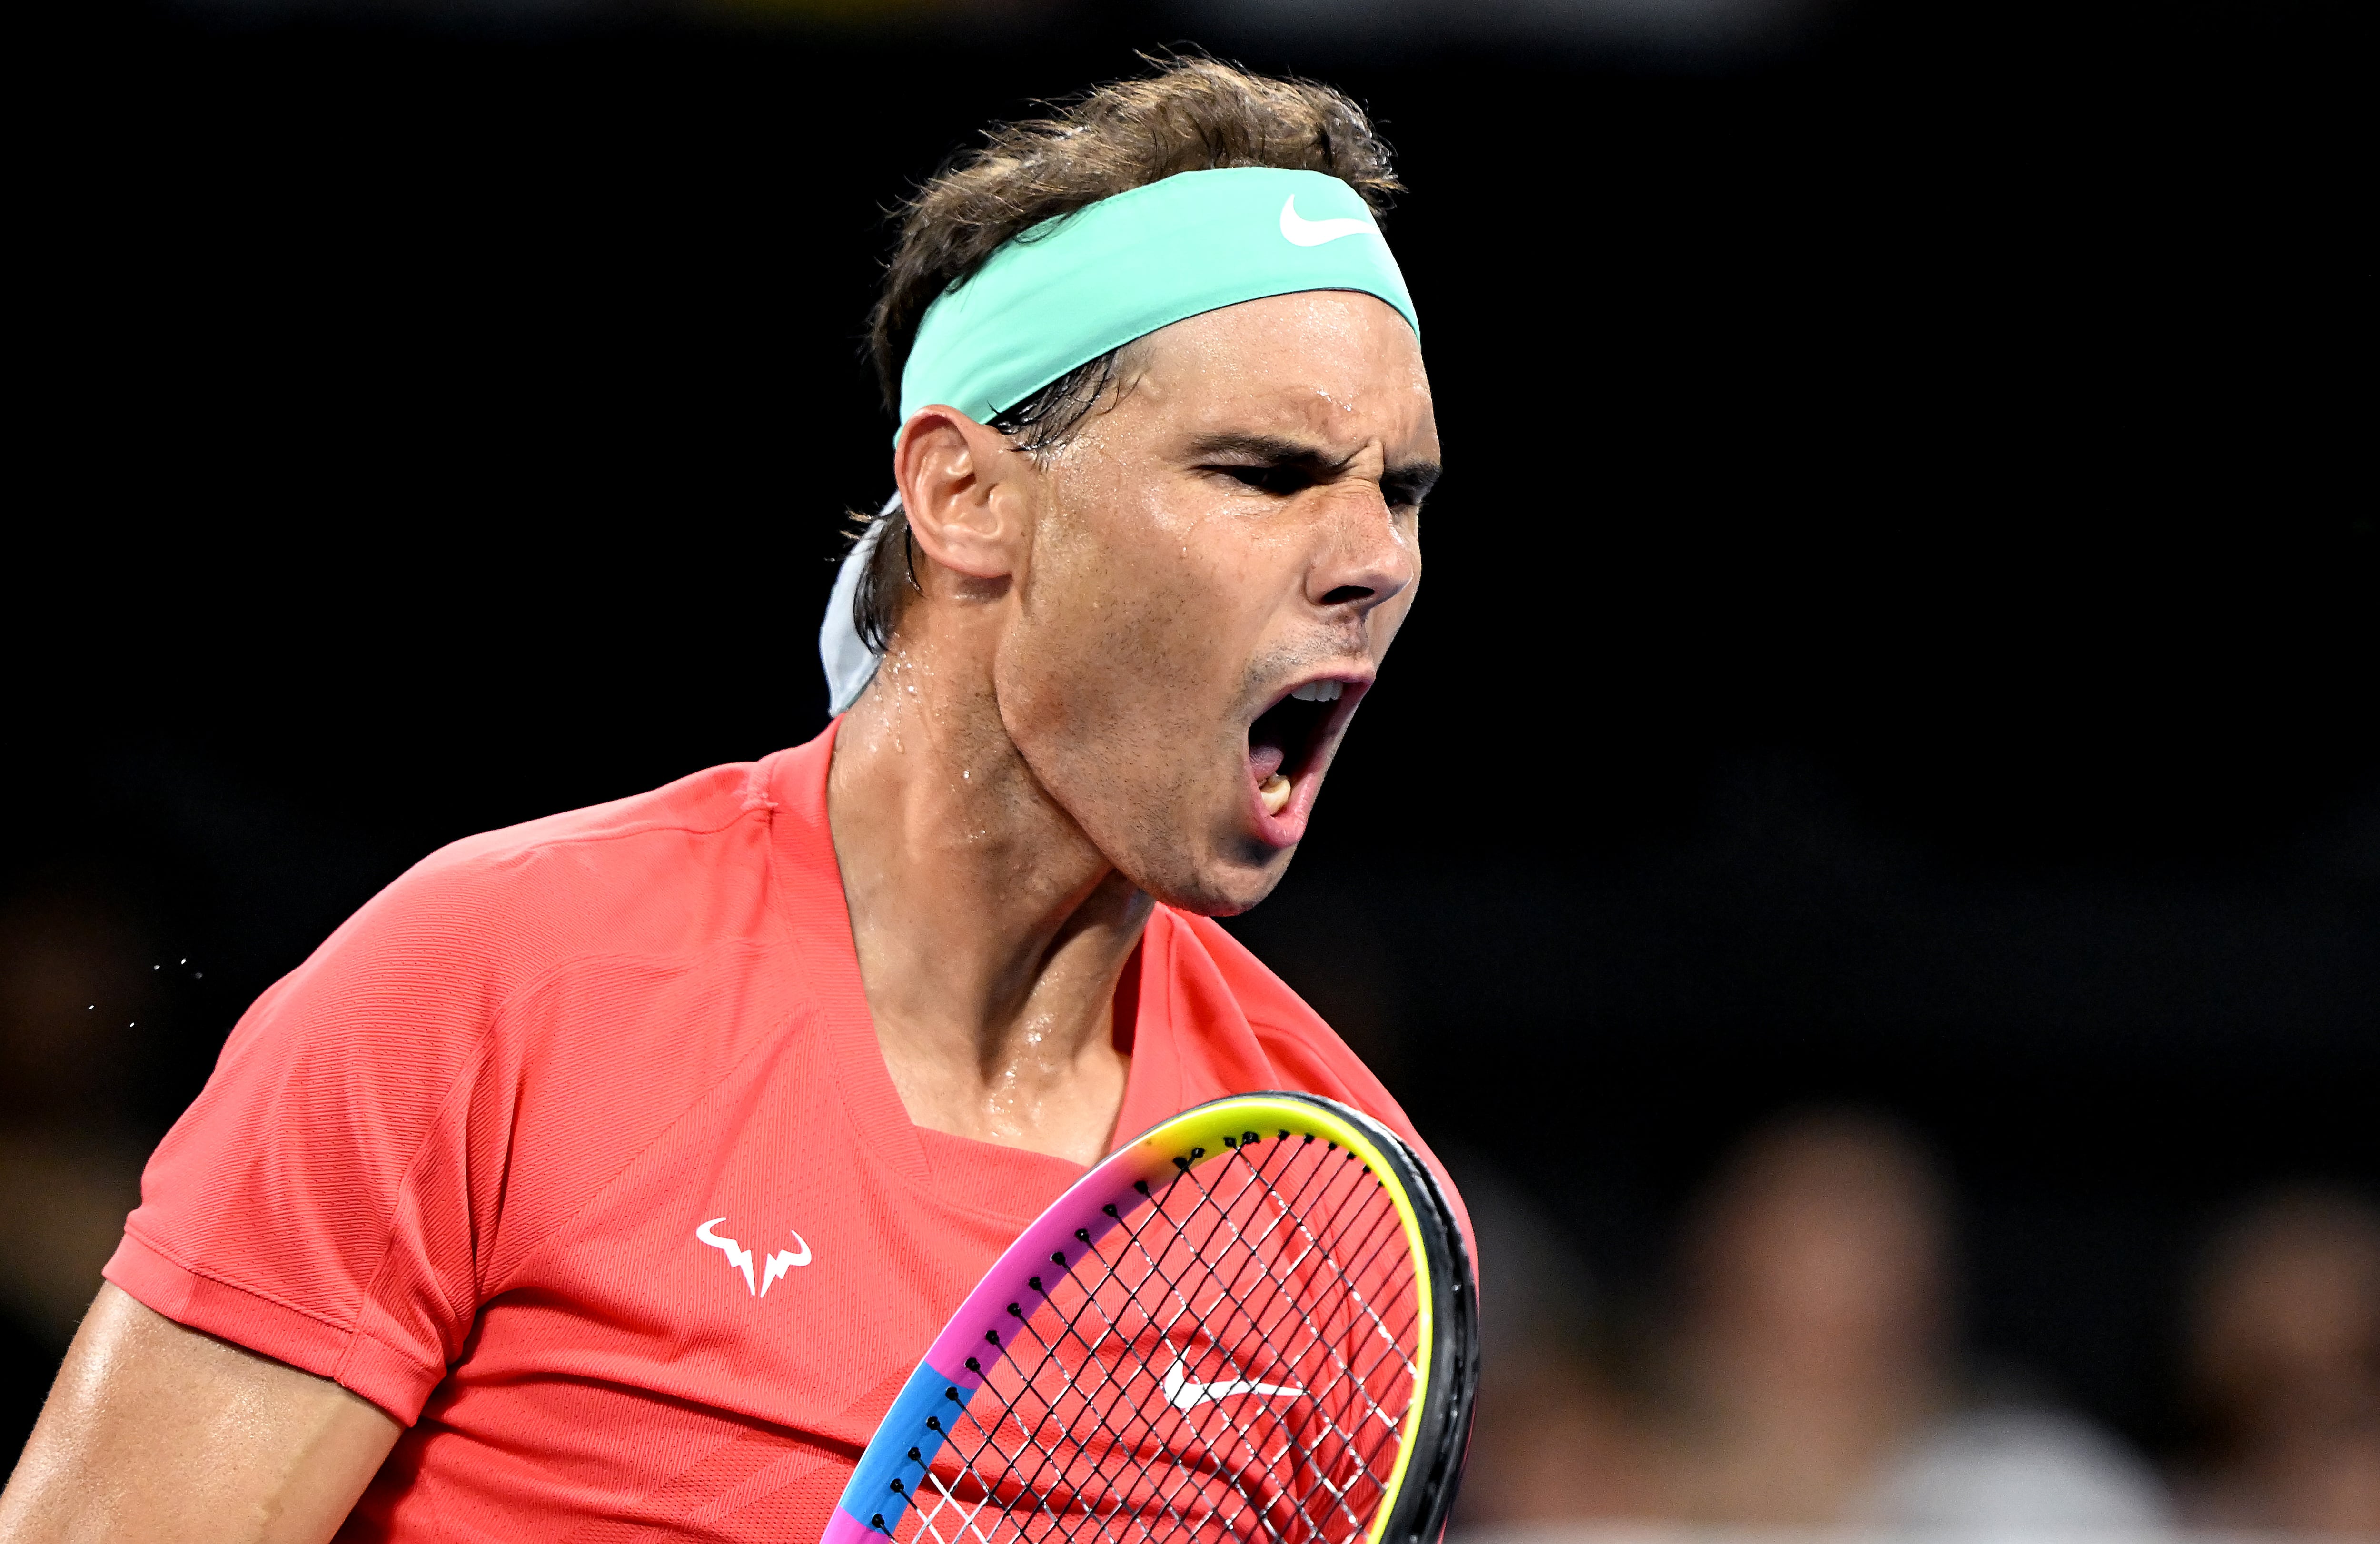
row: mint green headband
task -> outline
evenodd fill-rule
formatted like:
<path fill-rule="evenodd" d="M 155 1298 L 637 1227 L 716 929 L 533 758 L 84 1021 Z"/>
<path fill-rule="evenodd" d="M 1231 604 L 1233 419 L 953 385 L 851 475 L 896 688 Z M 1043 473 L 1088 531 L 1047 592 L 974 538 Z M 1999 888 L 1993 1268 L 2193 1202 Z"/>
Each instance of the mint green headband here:
<path fill-rule="evenodd" d="M 1242 301 L 1302 291 L 1334 289 L 1370 293 L 1394 307 L 1419 334 L 1410 294 L 1365 201 L 1348 184 L 1320 173 L 1267 168 L 1227 168 L 1182 174 L 1116 195 L 1034 227 L 1002 246 L 968 281 L 935 299 L 923 318 L 902 376 L 901 421 L 929 405 L 944 404 L 985 422 L 1083 363 L 1175 322 Z"/>
<path fill-rule="evenodd" d="M 1243 301 L 1305 291 L 1332 289 L 1369 293 L 1392 306 L 1420 333 L 1411 297 L 1366 204 L 1348 184 L 1318 173 L 1265 168 L 1228 168 L 1182 174 L 1119 194 L 1035 227 L 1000 247 L 975 275 L 929 306 L 904 369 L 900 408 L 903 424 L 924 406 L 945 404 L 984 423 L 1073 369 L 1174 322 Z M 820 629 L 820 654 L 829 683 L 831 713 L 847 711 L 869 682 L 880 660 L 856 631 L 853 607 L 862 574 L 885 525 L 879 520 L 844 557 Z"/>

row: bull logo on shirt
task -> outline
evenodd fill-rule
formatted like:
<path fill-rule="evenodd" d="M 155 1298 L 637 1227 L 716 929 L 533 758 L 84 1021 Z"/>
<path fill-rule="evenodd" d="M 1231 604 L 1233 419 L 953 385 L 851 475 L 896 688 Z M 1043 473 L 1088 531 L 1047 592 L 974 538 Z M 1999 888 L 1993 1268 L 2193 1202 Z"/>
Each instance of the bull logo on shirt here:
<path fill-rule="evenodd" d="M 727 1219 L 723 1216 L 706 1221 L 696 1229 L 693 1236 L 703 1244 L 722 1251 L 729 1266 L 740 1270 L 751 1295 L 764 1297 L 770 1287 L 795 1267 L 808 1266 L 812 1258 L 810 1248 L 796 1230 L 791 1230 L 799 1252 L 781 1250 L 769 1255 L 763 1263 L 763 1270 L 756 1285 L 754 1270 L 754 1250 L 743 1246 L 736 1239 L 715 1234 L 712 1230 Z"/>

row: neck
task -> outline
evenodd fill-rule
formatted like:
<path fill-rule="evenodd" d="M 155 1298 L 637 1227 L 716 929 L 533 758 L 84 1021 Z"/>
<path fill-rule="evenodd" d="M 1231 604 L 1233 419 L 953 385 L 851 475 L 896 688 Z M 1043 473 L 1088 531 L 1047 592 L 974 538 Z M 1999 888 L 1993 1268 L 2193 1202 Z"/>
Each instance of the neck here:
<path fill-rule="evenodd" d="M 1003 729 L 982 650 L 937 648 L 933 638 L 900 639 L 836 735 L 827 802 L 864 988 L 888 1068 L 912 1121 L 929 1129 L 1092 1163 L 1109 1148 L 1130 1058 L 1117 1048 L 1112 1008 L 1119 979 L 1143 931 L 1153 903 L 1111 865 L 1042 788 Z"/>

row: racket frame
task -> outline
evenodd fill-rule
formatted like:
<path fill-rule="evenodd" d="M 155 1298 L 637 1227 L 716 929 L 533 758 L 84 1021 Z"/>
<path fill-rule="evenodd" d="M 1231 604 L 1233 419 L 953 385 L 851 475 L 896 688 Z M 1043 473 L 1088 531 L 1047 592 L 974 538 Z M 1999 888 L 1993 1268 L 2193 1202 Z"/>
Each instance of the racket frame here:
<path fill-rule="evenodd" d="M 1169 1118 L 1087 1172 L 1008 1247 L 945 1324 L 879 1424 L 822 1535 L 820 1544 L 862 1544 L 891 1538 L 949 1436 L 950 1420 L 971 1400 L 1054 1284 L 1139 1206 L 1195 1168 L 1230 1158 L 1245 1143 L 1316 1138 L 1347 1150 L 1384 1185 L 1415 1261 L 1417 1312 L 1412 1390 L 1383 1505 L 1365 1536 L 1366 1544 L 1435 1544 L 1459 1479 L 1478 1363 L 1475 1280 L 1463 1234 L 1433 1174 L 1389 1128 L 1358 1111 L 1318 1096 L 1277 1091 L 1228 1096 Z"/>

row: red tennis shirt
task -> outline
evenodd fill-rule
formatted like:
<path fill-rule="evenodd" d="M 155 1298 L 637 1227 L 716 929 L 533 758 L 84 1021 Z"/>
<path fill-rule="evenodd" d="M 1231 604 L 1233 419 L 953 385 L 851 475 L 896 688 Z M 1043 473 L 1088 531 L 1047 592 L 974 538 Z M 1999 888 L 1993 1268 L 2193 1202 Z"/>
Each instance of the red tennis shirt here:
<path fill-rule="evenodd" d="M 242 1017 L 205 1089 L 152 1157 L 107 1279 L 165 1317 L 346 1385 L 409 1427 L 340 1536 L 345 1540 L 814 1540 L 878 1419 L 934 1334 L 1003 1247 L 1082 1171 L 1058 1159 L 941 1135 L 910 1123 L 882 1061 L 863 992 L 825 808 L 832 727 L 807 746 L 690 776 L 653 793 L 463 841 L 430 857 L 366 906 Z M 1419 1142 L 1387 1092 L 1309 1008 L 1213 922 L 1159 906 L 1119 990 L 1133 1052 L 1118 1139 L 1194 1103 L 1232 1092 L 1285 1088 L 1342 1100 Z"/>

